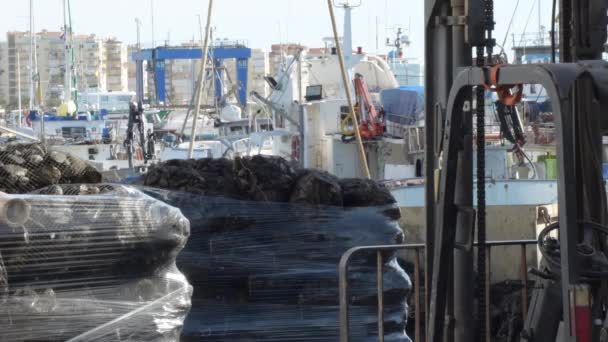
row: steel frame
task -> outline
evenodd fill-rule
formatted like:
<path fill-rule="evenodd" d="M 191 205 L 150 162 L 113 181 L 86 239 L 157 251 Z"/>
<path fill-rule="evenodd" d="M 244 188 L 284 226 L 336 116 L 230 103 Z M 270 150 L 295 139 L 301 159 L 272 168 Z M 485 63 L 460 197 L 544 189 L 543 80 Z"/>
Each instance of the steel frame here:
<path fill-rule="evenodd" d="M 166 71 L 165 66 L 166 60 L 186 59 L 197 60 L 202 58 L 202 48 L 169 48 L 159 47 L 152 49 L 146 49 L 132 53 L 131 59 L 136 62 L 136 90 L 138 100 L 143 102 L 144 93 L 143 76 L 144 74 L 143 61 L 151 62 L 153 66 L 155 83 L 155 94 L 157 102 L 166 102 L 166 88 L 165 79 Z M 215 96 L 220 99 L 222 95 L 221 81 L 222 65 L 224 59 L 236 59 L 236 65 L 237 81 L 239 86 L 238 95 L 239 102 L 244 108 L 247 104 L 248 61 L 252 53 L 250 48 L 239 46 L 219 46 L 210 48 L 209 56 L 218 69 L 218 73 L 215 74 L 216 82 Z"/>
<path fill-rule="evenodd" d="M 593 61 L 586 64 L 523 65 L 504 66 L 501 70 L 498 83 L 502 85 L 515 84 L 539 84 L 543 86 L 553 102 L 557 138 L 558 176 L 558 194 L 562 274 L 562 298 L 569 298 L 570 291 L 579 281 L 578 268 L 569 265 L 577 265 L 577 254 L 575 253 L 580 236 L 580 231 L 577 222 L 581 218 L 585 203 L 579 203 L 581 198 L 577 196 L 587 184 L 581 179 L 581 173 L 575 166 L 577 162 L 577 144 L 582 137 L 576 135 L 576 121 L 583 113 L 579 112 L 575 113 L 577 103 L 588 100 L 587 95 L 576 90 L 582 86 L 581 82 L 592 85 L 597 93 L 606 94 L 608 87 L 608 64 L 600 61 Z M 463 209 L 456 204 L 457 166 L 462 152 L 473 148 L 470 144 L 465 144 L 465 130 L 462 124 L 469 112 L 472 87 L 486 83 L 488 70 L 484 68 L 469 67 L 461 71 L 454 80 L 448 101 L 443 136 L 443 158 L 437 196 L 435 226 L 426 226 L 434 232 L 434 248 L 428 329 L 429 341 L 436 342 L 442 341 L 444 333 L 446 309 L 448 305 L 449 279 L 453 261 L 451 255 L 456 247 L 454 227 L 459 213 Z M 564 317 L 570 317 L 570 306 L 566 299 L 562 304 Z M 570 319 L 564 319 L 565 336 L 571 336 Z M 472 186 L 465 188 L 459 185 L 458 192 L 466 191 L 472 194 Z M 591 166 L 601 176 L 601 157 L 600 164 Z M 599 113 L 589 113 L 590 117 L 596 116 L 599 120 Z M 607 126 L 598 121 L 605 132 Z M 602 195 L 596 189 L 596 196 Z M 597 137 L 601 144 L 601 135 Z M 572 338 L 567 341 L 577 341 Z"/>

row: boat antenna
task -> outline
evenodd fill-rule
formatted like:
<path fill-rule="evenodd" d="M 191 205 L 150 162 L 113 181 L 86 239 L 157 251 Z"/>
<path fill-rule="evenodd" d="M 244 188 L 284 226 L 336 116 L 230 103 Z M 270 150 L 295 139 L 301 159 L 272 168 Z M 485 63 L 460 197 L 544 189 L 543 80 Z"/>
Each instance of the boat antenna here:
<path fill-rule="evenodd" d="M 345 91 L 350 114 L 352 117 L 355 134 L 359 153 L 360 153 L 360 161 L 364 176 L 369 179 L 371 178 L 369 168 L 367 163 L 367 159 L 361 138 L 361 133 L 360 135 L 358 120 L 355 112 L 350 90 L 350 84 L 343 56 L 334 13 L 332 4 L 332 0 L 327 0 L 332 27 L 340 68 L 343 84 Z"/>
<path fill-rule="evenodd" d="M 377 15 L 375 18 L 375 42 L 376 49 L 375 51 L 377 55 L 379 51 L 379 28 L 378 30 L 379 24 L 379 19 Z"/>
<path fill-rule="evenodd" d="M 137 43 L 137 50 L 140 51 L 141 49 L 141 42 L 140 33 L 141 23 L 140 19 L 136 17 L 135 20 L 136 25 Z"/>
<path fill-rule="evenodd" d="M 150 0 L 151 16 L 151 25 L 152 43 L 152 48 L 155 48 L 155 31 L 154 24 L 154 0 Z"/>
<path fill-rule="evenodd" d="M 346 65 L 346 69 L 350 70 L 353 65 L 351 56 L 353 51 L 352 44 L 352 23 L 351 25 L 352 10 L 353 8 L 360 7 L 362 3 L 361 0 L 357 1 L 349 0 L 333 0 L 333 6 L 339 8 L 343 8 L 345 12 L 344 13 L 344 28 L 342 42 L 343 40 L 343 47 L 344 58 Z"/>

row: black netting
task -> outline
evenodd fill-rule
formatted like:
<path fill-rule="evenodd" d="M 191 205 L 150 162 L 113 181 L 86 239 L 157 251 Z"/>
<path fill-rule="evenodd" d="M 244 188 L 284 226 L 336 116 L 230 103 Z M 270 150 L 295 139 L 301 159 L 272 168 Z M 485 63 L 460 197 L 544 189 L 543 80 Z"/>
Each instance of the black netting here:
<path fill-rule="evenodd" d="M 55 184 L 78 183 L 97 183 L 101 181 L 101 174 L 90 164 L 66 153 L 47 148 L 38 143 L 20 144 L 0 144 L 0 192 L 11 193 L 25 193 Z"/>
<path fill-rule="evenodd" d="M 403 237 L 398 224 L 385 214 L 393 207 L 369 207 L 349 208 L 269 202 L 255 202 L 156 189 L 142 189 L 148 194 L 180 209 L 191 222 L 192 235 L 177 260 L 178 267 L 188 278 L 193 287 L 193 307 L 186 321 L 182 341 L 337 341 L 339 336 L 338 275 L 337 268 L 341 255 L 353 246 L 394 244 L 402 242 Z M 350 267 L 351 336 L 353 341 L 375 341 L 377 337 L 376 274 L 376 254 L 355 256 Z M 385 328 L 387 341 L 408 341 L 405 331 L 407 314 L 406 300 L 411 287 L 410 279 L 399 265 L 394 254 L 388 252 L 384 257 L 384 274 Z"/>

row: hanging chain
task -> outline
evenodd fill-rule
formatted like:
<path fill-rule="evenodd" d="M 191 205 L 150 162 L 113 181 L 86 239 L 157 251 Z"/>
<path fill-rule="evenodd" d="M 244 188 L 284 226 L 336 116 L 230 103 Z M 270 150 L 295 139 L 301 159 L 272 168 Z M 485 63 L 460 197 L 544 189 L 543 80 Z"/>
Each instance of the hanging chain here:
<path fill-rule="evenodd" d="M 486 310 L 486 296 L 487 296 L 485 284 L 486 274 L 486 204 L 485 181 L 485 90 L 483 86 L 476 86 L 476 125 L 477 165 L 476 169 L 477 177 L 477 230 L 478 252 L 477 256 L 478 288 L 478 341 L 482 342 L 486 341 L 487 328 L 485 319 L 487 314 Z M 476 66 L 481 67 L 488 65 L 493 64 L 493 50 L 494 42 L 492 38 L 492 30 L 494 29 L 493 6 L 493 0 L 483 0 L 484 26 L 484 30 L 487 35 L 485 46 L 476 46 Z M 487 52 L 487 61 L 484 56 L 484 52 Z"/>

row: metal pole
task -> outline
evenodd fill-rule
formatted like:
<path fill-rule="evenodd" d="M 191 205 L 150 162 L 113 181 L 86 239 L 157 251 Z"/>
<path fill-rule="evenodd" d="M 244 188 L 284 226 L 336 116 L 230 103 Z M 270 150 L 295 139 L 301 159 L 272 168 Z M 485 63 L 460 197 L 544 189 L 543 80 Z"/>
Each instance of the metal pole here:
<path fill-rule="evenodd" d="M 137 48 L 139 52 L 141 50 L 141 46 L 140 29 L 140 25 L 141 23 L 139 18 L 135 18 L 136 27 L 137 41 Z"/>
<path fill-rule="evenodd" d="M 20 54 L 17 50 L 17 89 L 18 111 L 18 121 L 17 126 L 20 127 L 22 126 L 22 107 L 21 86 L 21 75 Z"/>
<path fill-rule="evenodd" d="M 33 141 L 38 141 L 40 140 L 36 137 L 28 135 L 12 129 L 6 127 L 0 126 L 0 131 L 6 132 L 10 134 L 13 134 L 20 137 Z"/>
<path fill-rule="evenodd" d="M 151 12 L 151 25 L 152 43 L 152 48 L 155 48 L 155 41 L 154 22 L 154 0 L 150 0 Z"/>
<path fill-rule="evenodd" d="M 37 38 L 34 32 L 33 41 L 33 60 L 34 76 L 35 84 L 35 94 L 34 107 L 39 108 L 43 103 L 41 81 L 38 68 L 37 49 Z M 33 15 L 32 17 L 32 31 L 36 32 L 35 31 L 35 23 Z"/>
<path fill-rule="evenodd" d="M 68 104 L 71 99 L 71 77 L 70 50 L 70 35 L 67 22 L 66 0 L 64 0 L 63 3 L 64 27 L 65 52 L 65 57 L 64 92 L 64 101 L 69 112 L 69 108 Z"/>
<path fill-rule="evenodd" d="M 453 276 L 454 292 L 452 297 L 454 310 L 453 341 L 458 342 L 465 342 L 474 340 L 473 329 L 474 329 L 472 316 L 470 313 L 474 311 L 474 290 L 471 285 L 474 281 L 474 254 L 472 248 L 454 249 L 454 267 Z M 456 225 L 456 239 L 458 243 L 468 246 L 472 239 L 474 222 L 473 205 L 473 138 L 471 112 L 469 110 L 464 112 L 463 125 L 465 131 L 463 149 L 459 152 L 455 201 L 461 209 L 458 214 Z M 465 26 L 455 25 L 450 27 L 452 32 L 452 73 L 455 78 L 459 67 L 472 65 L 472 56 L 471 49 L 465 41 Z M 465 0 L 451 0 L 452 17 L 458 17 L 465 16 Z M 464 208 L 471 208 L 470 212 Z M 449 331 L 446 336 L 451 336 Z M 468 108 L 471 108 L 470 102 Z"/>
<path fill-rule="evenodd" d="M 350 113 L 353 119 L 354 129 L 359 151 L 362 168 L 365 177 L 369 179 L 371 177 L 360 133 L 358 120 L 354 108 L 350 90 L 350 84 L 348 81 L 342 50 L 337 30 L 335 17 L 331 0 L 327 0 L 329 11 L 338 58 L 340 66 L 343 84 L 345 91 L 348 105 Z"/>
<path fill-rule="evenodd" d="M 300 166 L 304 167 L 304 156 L 303 151 L 306 147 L 305 143 L 305 139 L 304 120 L 304 109 L 303 105 L 304 97 L 303 93 L 302 74 L 302 50 L 297 55 L 297 60 L 298 64 L 297 73 L 298 91 L 299 95 L 298 97 L 299 119 L 299 125 L 298 129 L 300 136 L 300 143 L 299 147 L 298 156 Z"/>
<path fill-rule="evenodd" d="M 425 46 L 425 106 L 428 110 L 425 116 L 425 210 L 426 241 L 425 252 L 425 285 L 426 289 L 425 293 L 426 319 L 425 318 L 427 336 L 430 340 L 431 335 L 442 333 L 430 330 L 431 314 L 431 292 L 435 253 L 435 228 L 440 173 L 439 164 L 439 148 L 442 137 L 441 128 L 443 124 L 442 120 L 447 103 L 449 88 L 452 82 L 452 62 L 443 51 L 450 51 L 452 44 L 452 36 L 449 29 L 446 25 L 436 25 L 435 17 L 445 17 L 451 15 L 450 4 L 446 2 L 435 2 L 434 6 L 427 6 L 425 13 L 426 25 L 425 32 L 427 44 Z M 441 82 L 434 82 L 438 79 L 444 80 Z"/>
<path fill-rule="evenodd" d="M 29 63 L 29 78 L 30 82 L 29 93 L 29 109 L 33 109 L 34 97 L 34 78 L 33 63 L 34 45 L 35 47 L 33 36 L 34 36 L 33 31 L 33 0 L 30 0 L 29 7 L 30 5 L 29 22 L 29 36 L 30 40 Z"/>
<path fill-rule="evenodd" d="M 377 321 L 378 327 L 378 342 L 384 342 L 384 314 L 383 291 L 384 287 L 383 282 L 383 259 L 381 251 L 377 251 L 377 295 L 378 323 Z"/>
<path fill-rule="evenodd" d="M 201 98 L 203 94 L 204 90 L 203 83 L 205 72 L 204 72 L 207 61 L 208 51 L 209 37 L 209 33 L 211 26 L 211 16 L 212 12 L 213 0 L 209 0 L 209 4 L 208 8 L 206 28 L 204 38 L 202 54 L 202 60 L 201 71 L 199 75 L 199 88 L 197 96 L 195 111 L 193 118 L 193 120 L 190 141 L 188 153 L 188 157 L 190 160 L 193 156 L 194 145 L 196 129 L 198 119 L 200 110 Z"/>
<path fill-rule="evenodd" d="M 137 99 L 138 103 L 143 103 L 144 99 L 144 86 L 143 77 L 144 73 L 143 62 L 142 60 L 136 60 L 136 89 Z M 141 21 L 139 18 L 135 18 L 137 39 L 137 50 L 139 53 L 142 49 L 141 42 Z"/>

